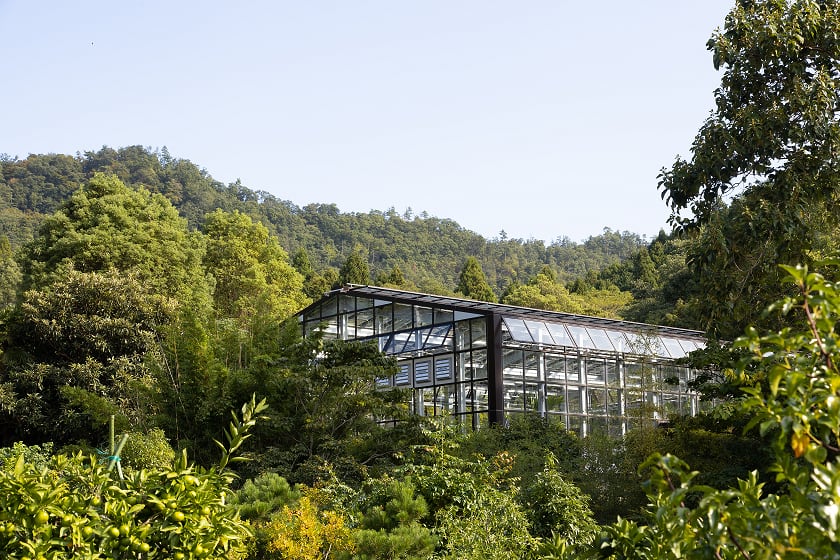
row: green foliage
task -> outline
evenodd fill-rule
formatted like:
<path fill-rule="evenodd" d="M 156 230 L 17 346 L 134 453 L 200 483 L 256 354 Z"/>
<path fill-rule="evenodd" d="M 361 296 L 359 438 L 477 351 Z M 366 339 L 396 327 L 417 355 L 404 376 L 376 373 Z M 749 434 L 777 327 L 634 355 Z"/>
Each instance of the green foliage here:
<path fill-rule="evenodd" d="M 36 239 L 28 248 L 25 261 L 26 287 L 43 287 L 70 268 L 83 272 L 100 272 L 114 269 L 124 273 L 131 272 L 154 293 L 173 295 L 182 294 L 203 283 L 203 275 L 200 268 L 202 248 L 198 238 L 188 234 L 185 222 L 167 199 L 143 189 L 133 190 L 114 177 L 97 174 L 54 214 L 47 218 Z"/>
<path fill-rule="evenodd" d="M 342 284 L 355 284 L 366 285 L 370 284 L 370 272 L 366 258 L 359 251 L 355 251 L 349 255 L 339 271 L 339 282 Z"/>
<path fill-rule="evenodd" d="M 19 306 L 7 318 L 7 336 L 4 342 L 0 378 L 17 397 L 5 414 L 0 414 L 8 439 L 26 437 L 31 441 L 54 441 L 66 443 L 83 439 L 99 439 L 110 415 L 117 414 L 122 421 L 137 425 L 145 420 L 150 411 L 153 380 L 145 362 L 146 354 L 157 345 L 158 329 L 173 318 L 173 300 L 151 294 L 133 273 L 120 274 L 115 271 L 87 273 L 69 269 L 47 287 L 26 292 Z"/>
<path fill-rule="evenodd" d="M 13 252 L 8 237 L 4 235 L 0 234 L 0 312 L 16 303 L 18 287 L 22 280 L 22 274 L 18 265 L 14 258 Z"/>
<path fill-rule="evenodd" d="M 303 294 L 303 277 L 289 264 L 287 254 L 280 246 L 276 238 L 269 235 L 268 228 L 237 211 L 230 213 L 217 210 L 205 217 L 204 233 L 207 240 L 206 251 L 203 262 L 206 270 L 215 278 L 214 301 L 217 316 L 236 318 L 241 324 L 256 316 L 272 316 L 276 321 L 284 319 L 303 308 L 310 301 Z"/>
<path fill-rule="evenodd" d="M 531 535 L 545 539 L 559 536 L 571 545 L 585 544 L 591 541 L 597 532 L 598 526 L 589 507 L 589 497 L 585 496 L 576 486 L 564 478 L 557 468 L 556 459 L 549 454 L 545 469 L 536 476 L 533 483 L 523 489 L 522 497 L 531 528 Z"/>
<path fill-rule="evenodd" d="M 777 264 L 795 262 L 809 264 L 832 253 L 838 242 L 838 189 L 840 181 L 835 158 L 840 145 L 840 119 L 836 110 L 840 99 L 840 8 L 837 1 L 796 0 L 792 1 L 758 0 L 737 3 L 708 43 L 715 67 L 723 70 L 720 87 L 715 91 L 715 109 L 697 133 L 689 162 L 680 158 L 660 175 L 660 188 L 672 211 L 670 222 L 682 230 L 698 230 L 698 241 L 689 255 L 689 264 L 705 299 L 697 300 L 701 314 L 722 339 L 737 336 L 748 324 L 776 330 L 784 325 L 778 314 L 760 315 L 767 305 L 788 293 L 781 284 Z M 733 200 L 728 207 L 721 201 Z"/>
<path fill-rule="evenodd" d="M 295 502 L 301 497 L 299 491 L 292 489 L 288 482 L 278 474 L 269 472 L 260 475 L 254 479 L 246 481 L 233 497 L 231 503 L 239 507 L 240 516 L 246 520 L 267 520 L 271 514 L 279 512 L 282 508 Z"/>
<path fill-rule="evenodd" d="M 356 544 L 355 558 L 362 560 L 385 559 L 417 560 L 429 558 L 434 551 L 437 541 L 431 530 L 420 523 L 429 510 L 423 497 L 416 494 L 416 489 L 410 479 L 398 480 L 384 478 L 369 481 L 364 489 L 364 498 L 358 507 L 363 512 L 359 520 L 358 527 L 353 533 Z"/>
<path fill-rule="evenodd" d="M 250 378 L 239 378 L 236 393 L 264 391 L 275 413 L 272 420 L 261 427 L 257 436 L 267 448 L 260 461 L 254 463 L 261 470 L 277 470 L 290 481 L 313 484 L 336 469 L 341 479 L 359 481 L 364 478 L 365 465 L 376 456 L 389 456 L 397 451 L 396 444 L 400 433 L 378 425 L 377 418 L 400 418 L 405 416 L 404 395 L 398 391 L 378 391 L 376 378 L 392 375 L 396 367 L 394 358 L 385 356 L 370 342 L 323 340 L 315 336 L 302 340 L 295 325 L 289 325 L 294 332 L 283 342 L 284 349 L 269 367 L 253 370 Z"/>
<path fill-rule="evenodd" d="M 647 487 L 650 502 L 647 527 L 623 520 L 607 528 L 607 534 L 600 547 L 604 558 L 677 558 L 700 554 L 724 558 L 838 558 L 837 510 L 840 505 L 840 472 L 834 457 L 840 429 L 837 392 L 840 382 L 836 325 L 840 311 L 840 292 L 837 285 L 805 267 L 784 267 L 801 297 L 782 300 L 776 306 L 781 313 L 798 312 L 805 326 L 760 337 L 754 328 L 736 343 L 749 351 L 750 357 L 739 366 L 739 370 L 762 369 L 768 382 L 748 388 L 743 408 L 754 416 L 751 423 L 772 439 L 777 481 L 784 486 L 784 493 L 768 493 L 755 471 L 729 489 L 719 490 L 693 483 L 698 474 L 689 470 L 687 464 L 673 456 L 654 454 L 642 467 L 651 475 Z M 689 500 L 698 504 L 693 508 L 685 507 Z"/>
<path fill-rule="evenodd" d="M 477 259 L 473 257 L 467 257 L 460 274 L 457 288 L 457 292 L 462 296 L 468 298 L 483 301 L 494 302 L 498 300 L 489 284 L 488 284 L 483 271 Z"/>
<path fill-rule="evenodd" d="M 50 461 L 53 454 L 53 443 L 49 442 L 39 445 L 26 445 L 22 442 L 16 442 L 10 447 L 6 447 L 0 448 L 0 468 L 11 472 L 21 455 L 25 463 L 32 465 L 39 470 L 47 466 Z"/>
<path fill-rule="evenodd" d="M 175 460 L 176 455 L 166 438 L 164 432 L 158 428 L 154 428 L 146 432 L 133 431 L 127 432 L 128 438 L 120 454 L 121 461 L 124 469 L 128 472 L 144 469 L 149 470 L 161 469 L 170 464 Z"/>
<path fill-rule="evenodd" d="M 235 414 L 219 467 L 207 470 L 188 464 L 185 452 L 166 468 L 138 471 L 126 480 L 113 480 L 109 469 L 93 457 L 59 455 L 52 458 L 46 467 L 39 467 L 27 462 L 25 454 L 20 454 L 14 465 L 0 471 L 0 550 L 5 558 L 85 559 L 104 558 L 237 558 L 249 533 L 248 528 L 225 502 L 232 476 L 224 467 L 245 438 L 257 414 L 266 406 L 253 400 L 242 407 L 241 421 Z"/>

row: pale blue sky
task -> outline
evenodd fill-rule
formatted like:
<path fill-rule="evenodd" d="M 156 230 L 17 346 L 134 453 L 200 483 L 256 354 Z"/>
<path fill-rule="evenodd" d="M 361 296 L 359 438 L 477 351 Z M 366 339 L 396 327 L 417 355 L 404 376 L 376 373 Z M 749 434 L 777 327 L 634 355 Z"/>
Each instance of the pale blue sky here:
<path fill-rule="evenodd" d="M 342 211 L 424 210 L 492 238 L 503 228 L 511 237 L 551 241 L 563 235 L 579 241 L 607 227 L 652 236 L 665 224 L 667 210 L 656 188 L 658 170 L 687 152 L 695 134 L 712 107 L 719 76 L 704 45 L 714 29 L 721 26 L 734 0 L 603 0 L 599 2 L 455 0 L 376 1 L 73 1 L 0 0 L 0 50 L 3 72 L 0 81 L 0 152 L 23 158 L 32 153 L 67 153 L 128 145 L 167 146 L 173 156 L 189 159 L 223 182 L 236 181 L 302 206 L 312 202 L 336 203 Z"/>

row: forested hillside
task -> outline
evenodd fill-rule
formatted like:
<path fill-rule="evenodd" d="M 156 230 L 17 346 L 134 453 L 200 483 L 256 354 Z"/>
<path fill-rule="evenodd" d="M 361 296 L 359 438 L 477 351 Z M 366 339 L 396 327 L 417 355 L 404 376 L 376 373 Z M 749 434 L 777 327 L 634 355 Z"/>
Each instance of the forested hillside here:
<path fill-rule="evenodd" d="M 491 286 L 499 295 L 514 282 L 527 282 L 547 264 L 556 272 L 560 281 L 567 282 L 630 257 L 645 243 L 637 234 L 608 230 L 579 243 L 561 237 L 548 243 L 538 240 L 509 239 L 501 230 L 499 237 L 488 240 L 448 219 L 389 208 L 362 213 L 344 213 L 328 201 L 301 207 L 263 191 L 252 189 L 238 182 L 227 185 L 215 180 L 201 167 L 187 160 L 175 158 L 164 148 L 160 150 L 131 146 L 118 149 L 107 148 L 75 155 L 33 155 L 21 160 L 6 157 L 0 160 L 0 234 L 8 237 L 14 249 L 32 238 L 45 215 L 52 212 L 96 172 L 114 174 L 129 186 L 142 186 L 169 199 L 193 229 L 200 226 L 206 214 L 218 208 L 227 211 L 239 210 L 262 222 L 291 256 L 303 249 L 315 270 L 338 269 L 354 251 L 362 253 L 369 266 L 373 279 L 398 267 L 407 281 L 419 289 L 429 291 L 455 291 L 460 269 L 468 256 L 474 256 L 479 262 Z M 562 227 L 558 225 L 558 236 L 562 235 Z"/>

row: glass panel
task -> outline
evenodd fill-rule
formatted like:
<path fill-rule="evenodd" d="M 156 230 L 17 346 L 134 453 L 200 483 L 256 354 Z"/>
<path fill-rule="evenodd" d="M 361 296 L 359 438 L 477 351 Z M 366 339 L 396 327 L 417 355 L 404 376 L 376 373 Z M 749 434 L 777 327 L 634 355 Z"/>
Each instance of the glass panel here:
<path fill-rule="evenodd" d="M 575 347 L 576 346 L 563 324 L 555 323 L 545 323 L 556 345 Z"/>
<path fill-rule="evenodd" d="M 621 391 L 617 389 L 607 389 L 607 413 L 611 416 L 617 417 L 621 415 L 621 405 L 620 401 L 621 397 Z"/>
<path fill-rule="evenodd" d="M 353 312 L 355 309 L 355 298 L 351 296 L 345 295 L 340 295 L 338 303 L 338 313 L 344 313 Z"/>
<path fill-rule="evenodd" d="M 677 339 L 671 338 L 663 337 L 660 339 L 664 342 L 665 347 L 672 358 L 680 358 L 685 357 L 686 353 L 682 347 Z"/>
<path fill-rule="evenodd" d="M 317 306 L 305 314 L 304 315 L 304 321 L 310 321 L 314 320 L 316 321 L 320 318 L 320 314 L 321 306 Z"/>
<path fill-rule="evenodd" d="M 356 315 L 356 336 L 360 338 L 374 335 L 373 310 L 371 309 L 367 309 L 362 311 L 358 311 Z"/>
<path fill-rule="evenodd" d="M 356 310 L 367 309 L 373 307 L 373 300 L 368 298 L 358 297 L 356 299 Z"/>
<path fill-rule="evenodd" d="M 323 332 L 327 335 L 327 338 L 335 338 L 338 332 L 337 321 L 337 316 L 330 317 L 332 318 L 322 320 L 321 324 Z"/>
<path fill-rule="evenodd" d="M 522 410 L 524 400 L 523 396 L 524 386 L 521 379 L 517 382 L 509 378 L 505 378 L 504 383 L 504 410 Z"/>
<path fill-rule="evenodd" d="M 581 383 L 580 368 L 580 362 L 578 358 L 566 358 L 566 367 L 567 381 L 571 383 Z"/>
<path fill-rule="evenodd" d="M 386 354 L 398 354 L 407 351 L 413 350 L 415 340 L 413 334 L 414 333 L 400 333 L 393 335 L 386 346 L 385 351 Z"/>
<path fill-rule="evenodd" d="M 309 336 L 318 330 L 318 326 L 319 326 L 317 321 L 306 321 L 303 328 L 304 338 Z"/>
<path fill-rule="evenodd" d="M 419 306 L 414 306 L 415 320 L 415 327 L 419 327 L 426 326 L 433 324 L 433 309 Z"/>
<path fill-rule="evenodd" d="M 393 307 L 394 311 L 394 315 L 393 330 L 398 331 L 412 328 L 413 316 L 412 311 L 412 307 L 408 305 L 396 303 Z"/>
<path fill-rule="evenodd" d="M 503 374 L 505 378 L 512 377 L 516 377 L 521 378 L 523 374 L 523 354 L 522 350 L 505 348 L 503 351 Z"/>
<path fill-rule="evenodd" d="M 619 373 L 619 367 L 617 362 L 609 360 L 607 360 L 606 364 L 606 368 L 607 384 L 611 386 L 617 386 L 620 384 Z"/>
<path fill-rule="evenodd" d="M 625 369 L 625 385 L 628 387 L 640 387 L 642 383 L 643 365 L 636 363 L 627 363 Z"/>
<path fill-rule="evenodd" d="M 588 327 L 587 330 L 596 348 L 600 350 L 613 351 L 615 350 L 607 334 L 603 329 Z"/>
<path fill-rule="evenodd" d="M 390 304 L 375 308 L 376 318 L 376 333 L 381 334 L 393 331 L 393 322 L 392 313 L 393 305 Z"/>
<path fill-rule="evenodd" d="M 562 356 L 550 354 L 545 354 L 546 368 L 546 376 L 548 381 L 565 382 L 565 358 Z"/>
<path fill-rule="evenodd" d="M 434 389 L 432 388 L 419 389 L 419 391 L 421 400 L 420 403 L 422 406 L 423 414 L 426 416 L 433 416 L 435 412 L 434 407 Z"/>
<path fill-rule="evenodd" d="M 477 410 L 489 410 L 488 386 L 486 381 L 478 381 L 472 383 L 472 397 L 475 409 Z"/>
<path fill-rule="evenodd" d="M 427 334 L 423 348 L 435 348 L 448 345 L 451 350 L 451 338 L 447 338 L 451 329 L 451 325 L 443 325 L 441 326 L 433 327 L 429 329 L 424 329 Z"/>
<path fill-rule="evenodd" d="M 565 412 L 565 389 L 561 386 L 554 386 L 548 385 L 546 388 L 546 407 L 548 412 Z"/>
<path fill-rule="evenodd" d="M 605 382 L 605 373 L 606 369 L 604 360 L 599 360 L 595 359 L 586 361 L 586 366 L 587 384 L 596 384 L 603 385 Z"/>
<path fill-rule="evenodd" d="M 434 324 L 448 323 L 453 322 L 453 318 L 454 316 L 452 311 L 443 309 L 434 309 Z"/>
<path fill-rule="evenodd" d="M 471 321 L 470 320 L 472 343 L 472 347 L 487 347 L 487 341 L 485 319 L 476 319 Z"/>
<path fill-rule="evenodd" d="M 606 415 L 606 391 L 603 389 L 591 387 L 587 389 L 588 396 L 587 405 L 587 414 Z"/>
<path fill-rule="evenodd" d="M 525 363 L 524 367 L 525 371 L 525 377 L 535 380 L 540 379 L 539 370 L 541 355 L 539 352 L 531 352 L 525 351 Z"/>
<path fill-rule="evenodd" d="M 666 416 L 679 414 L 681 413 L 680 406 L 680 400 L 678 394 L 666 393 L 662 393 L 662 407 L 663 411 Z"/>
<path fill-rule="evenodd" d="M 540 411 L 539 402 L 539 398 L 538 387 L 536 383 L 525 383 L 525 410 L 532 411 Z"/>
<path fill-rule="evenodd" d="M 636 333 L 627 333 L 627 337 L 629 342 L 629 353 L 640 355 L 659 356 L 668 357 L 668 354 L 659 336 Z"/>
<path fill-rule="evenodd" d="M 471 370 L 471 377 L 474 379 L 487 379 L 487 357 L 486 350 L 478 350 L 472 352 L 472 361 L 468 370 Z"/>
<path fill-rule="evenodd" d="M 568 430 L 574 432 L 580 435 L 582 434 L 583 421 L 582 417 L 578 416 L 568 416 Z"/>
<path fill-rule="evenodd" d="M 606 332 L 612 343 L 614 348 L 618 352 L 628 352 L 628 344 L 626 339 L 623 333 L 616 331 L 607 330 Z"/>
<path fill-rule="evenodd" d="M 337 298 L 331 297 L 322 304 L 321 315 L 322 318 L 330 316 L 333 316 L 337 314 Z"/>
<path fill-rule="evenodd" d="M 587 434 L 591 434 L 595 433 L 600 434 L 606 434 L 608 430 L 608 423 L 606 418 L 602 417 L 593 417 L 591 418 L 587 418 Z"/>
<path fill-rule="evenodd" d="M 567 325 L 569 331 L 577 346 L 585 348 L 595 348 L 595 346 L 588 334 L 587 330 L 583 327 L 571 325 Z"/>
<path fill-rule="evenodd" d="M 582 413 L 583 391 L 582 387 L 571 387 L 567 387 L 567 404 L 569 413 Z"/>
<path fill-rule="evenodd" d="M 543 344 L 554 344 L 553 339 L 548 330 L 544 322 L 538 321 L 524 320 L 525 324 L 529 331 L 534 341 Z"/>
<path fill-rule="evenodd" d="M 532 342 L 534 341 L 529 331 L 525 325 L 524 320 L 512 318 L 503 318 L 504 323 L 513 340 L 521 342 Z"/>
<path fill-rule="evenodd" d="M 453 385 L 443 385 L 435 388 L 435 399 L 436 415 L 453 414 L 457 411 L 455 407 L 456 401 L 456 393 Z"/>
<path fill-rule="evenodd" d="M 460 322 L 455 324 L 455 333 L 456 349 L 461 350 L 470 349 L 470 326 L 468 322 Z"/>

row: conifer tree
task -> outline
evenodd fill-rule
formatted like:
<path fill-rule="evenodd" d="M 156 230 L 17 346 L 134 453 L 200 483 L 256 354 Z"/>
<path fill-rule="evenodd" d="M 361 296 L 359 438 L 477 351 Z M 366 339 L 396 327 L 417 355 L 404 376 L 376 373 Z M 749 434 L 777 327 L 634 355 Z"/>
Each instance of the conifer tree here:
<path fill-rule="evenodd" d="M 483 301 L 492 302 L 496 302 L 497 298 L 487 281 L 484 273 L 478 261 L 475 257 L 468 257 L 460 274 L 457 292 L 467 298 Z"/>

